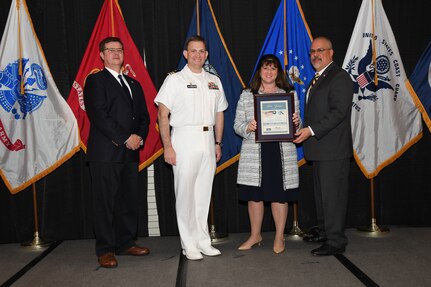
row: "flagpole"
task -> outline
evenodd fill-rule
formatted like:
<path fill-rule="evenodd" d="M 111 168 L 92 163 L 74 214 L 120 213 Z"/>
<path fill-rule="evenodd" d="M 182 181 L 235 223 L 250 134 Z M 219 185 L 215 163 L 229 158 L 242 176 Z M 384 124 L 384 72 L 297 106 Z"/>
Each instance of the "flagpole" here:
<path fill-rule="evenodd" d="M 298 222 L 298 217 L 297 212 L 298 214 L 298 207 L 297 209 L 298 204 L 296 200 L 293 204 L 293 223 L 292 227 L 287 235 L 292 237 L 296 239 L 298 239 L 302 238 L 305 234 L 300 228 Z"/>
<path fill-rule="evenodd" d="M 221 234 L 216 231 L 215 221 L 214 204 L 214 199 L 213 194 L 211 197 L 209 213 L 209 218 L 210 236 L 211 242 L 215 244 L 220 243 L 226 240 L 228 235 L 226 234 Z M 197 35 L 201 36 L 200 29 L 200 21 L 199 0 L 196 0 L 196 10 L 197 30 Z"/>
<path fill-rule="evenodd" d="M 374 189 L 374 178 L 371 178 L 370 180 L 371 206 L 371 224 L 367 227 L 358 228 L 358 231 L 366 233 L 371 236 L 376 237 L 377 237 L 388 234 L 389 232 L 389 228 L 381 227 L 379 227 L 376 223 L 375 210 Z"/>
<path fill-rule="evenodd" d="M 283 70 L 286 77 L 288 77 L 287 68 L 288 64 L 287 43 L 287 15 L 286 0 L 284 0 L 283 3 L 283 33 L 284 39 L 283 43 L 284 47 L 283 48 L 284 68 Z M 296 200 L 293 204 L 293 225 L 288 234 L 287 235 L 295 238 L 299 238 L 304 236 L 304 232 L 299 228 L 297 212 L 298 208 L 297 207 L 297 202 Z"/>
<path fill-rule="evenodd" d="M 48 242 L 44 242 L 39 236 L 38 218 L 37 197 L 36 187 L 35 183 L 32 184 L 33 196 L 33 204 L 35 224 L 35 229 L 34 236 L 33 240 L 27 241 L 22 243 L 21 245 L 25 247 L 28 247 L 32 249 L 41 249 L 41 248 L 49 246 L 51 244 Z"/>
<path fill-rule="evenodd" d="M 201 36 L 200 35 L 200 19 L 199 15 L 200 17 L 199 12 L 199 0 L 196 0 L 196 15 L 197 19 L 196 17 L 197 23 L 197 35 Z"/>
<path fill-rule="evenodd" d="M 211 198 L 210 207 L 210 234 L 211 242 L 217 244 L 215 243 L 220 243 L 226 240 L 228 236 L 228 234 L 221 234 L 216 231 L 215 222 L 214 203 L 214 198 L 212 194 Z"/>

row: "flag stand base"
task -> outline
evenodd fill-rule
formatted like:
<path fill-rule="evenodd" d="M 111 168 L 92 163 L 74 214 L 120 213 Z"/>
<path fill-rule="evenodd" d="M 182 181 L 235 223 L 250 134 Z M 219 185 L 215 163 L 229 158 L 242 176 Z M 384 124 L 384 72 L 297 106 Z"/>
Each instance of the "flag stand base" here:
<path fill-rule="evenodd" d="M 216 233 L 215 225 L 210 225 L 210 233 L 211 243 L 216 244 L 221 243 L 226 241 L 228 236 L 227 234 L 221 234 L 217 232 Z"/>
<path fill-rule="evenodd" d="M 386 235 L 390 232 L 389 228 L 384 227 L 380 227 L 376 224 L 376 220 L 372 218 L 372 222 L 370 226 L 366 227 L 358 228 L 359 229 L 357 230 L 366 235 L 374 237 L 380 237 Z"/>
<path fill-rule="evenodd" d="M 38 250 L 47 247 L 52 243 L 50 242 L 46 242 L 42 240 L 39 236 L 39 234 L 37 231 L 34 233 L 34 237 L 33 239 L 22 243 L 21 246 L 27 247 L 31 249 Z"/>
<path fill-rule="evenodd" d="M 289 238 L 294 239 L 300 239 L 306 234 L 299 228 L 298 223 L 299 222 L 294 221 L 292 227 L 287 235 Z"/>

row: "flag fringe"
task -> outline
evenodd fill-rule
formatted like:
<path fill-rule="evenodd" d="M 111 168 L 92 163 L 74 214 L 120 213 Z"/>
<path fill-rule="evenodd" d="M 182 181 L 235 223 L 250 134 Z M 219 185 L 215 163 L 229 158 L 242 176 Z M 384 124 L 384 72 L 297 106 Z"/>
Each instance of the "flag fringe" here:
<path fill-rule="evenodd" d="M 240 156 L 241 155 L 237 154 L 219 166 L 218 166 L 216 170 L 216 174 L 217 174 L 233 164 L 234 163 L 238 161 Z"/>
<path fill-rule="evenodd" d="M 431 120 L 422 102 L 417 95 L 409 80 L 406 80 L 406 86 L 412 96 L 414 102 L 416 106 L 420 112 L 425 123 L 430 131 L 431 133 Z"/>
<path fill-rule="evenodd" d="M 15 194 L 23 190 L 32 184 L 36 182 L 52 172 L 65 162 L 71 158 L 74 154 L 80 150 L 80 149 L 79 145 L 75 147 L 68 153 L 62 158 L 46 169 L 40 173 L 36 175 L 16 188 L 12 188 L 6 177 L 0 169 L 0 175 L 5 183 L 6 186 L 9 190 L 11 194 Z"/>
<path fill-rule="evenodd" d="M 163 154 L 164 149 L 162 148 L 156 152 L 149 158 L 145 161 L 139 165 L 139 171 L 141 171 L 152 164 L 157 158 Z"/>
<path fill-rule="evenodd" d="M 368 172 L 361 162 L 355 150 L 354 153 L 354 157 L 359 167 L 365 176 L 366 178 L 370 179 L 376 177 L 381 170 L 392 163 L 396 160 L 408 149 L 414 144 L 418 142 L 422 137 L 423 136 L 423 132 L 421 131 L 418 135 L 413 138 L 407 143 L 395 154 L 390 157 L 379 165 L 378 165 L 374 171 L 370 172 Z"/>

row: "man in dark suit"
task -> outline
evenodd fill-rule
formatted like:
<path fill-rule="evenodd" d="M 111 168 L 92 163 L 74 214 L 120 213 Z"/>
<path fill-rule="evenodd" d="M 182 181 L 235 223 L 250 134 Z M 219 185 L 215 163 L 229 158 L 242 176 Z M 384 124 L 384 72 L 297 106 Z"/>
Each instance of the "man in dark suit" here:
<path fill-rule="evenodd" d="M 352 155 L 351 110 L 353 95 L 353 89 L 352 82 L 348 73 L 333 63 L 333 51 L 331 41 L 324 37 L 317 37 L 312 43 L 310 51 L 310 57 L 312 64 L 316 71 L 316 76 L 312 81 L 308 90 L 305 111 L 304 128 L 296 133 L 295 143 L 303 143 L 305 158 L 312 162 L 314 191 L 318 226 L 319 230 L 314 234 L 304 237 L 304 241 L 323 243 L 321 247 L 311 250 L 312 254 L 318 256 L 332 255 L 344 252 L 348 241 L 344 233 L 344 229 L 348 196 L 350 159 Z"/>
<path fill-rule="evenodd" d="M 92 183 L 94 222 L 93 221 L 96 240 L 96 254 L 101 267 L 109 268 L 116 267 L 118 263 L 115 254 L 140 256 L 150 253 L 148 248 L 137 246 L 134 240 L 137 234 L 138 216 L 138 174 L 139 150 L 143 145 L 148 132 L 149 117 L 142 89 L 138 82 L 122 73 L 122 66 L 124 58 L 123 44 L 119 38 L 109 37 L 101 41 L 99 45 L 100 55 L 105 67 L 102 71 L 88 76 L 84 90 L 86 111 L 91 123 L 87 152 L 87 159 L 89 163 Z"/>

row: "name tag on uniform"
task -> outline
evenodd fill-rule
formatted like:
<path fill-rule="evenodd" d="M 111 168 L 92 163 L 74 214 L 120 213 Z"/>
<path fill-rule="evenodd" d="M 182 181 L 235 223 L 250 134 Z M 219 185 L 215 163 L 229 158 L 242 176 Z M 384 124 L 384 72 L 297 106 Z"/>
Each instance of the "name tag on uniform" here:
<path fill-rule="evenodd" d="M 187 85 L 187 89 L 188 88 L 194 89 L 198 87 L 196 86 L 198 85 L 194 84 L 191 83 Z"/>
<path fill-rule="evenodd" d="M 208 88 L 211 90 L 219 90 L 219 87 L 213 82 L 208 82 Z"/>

